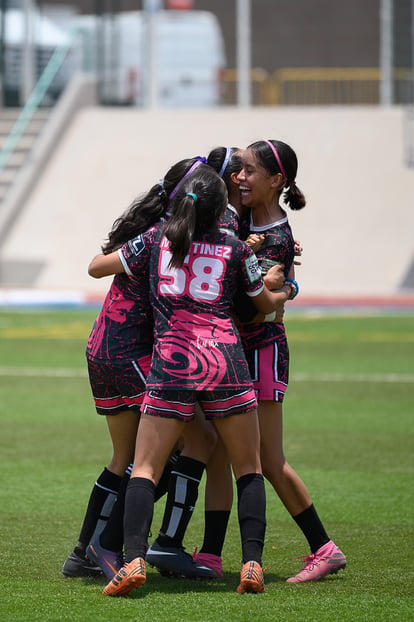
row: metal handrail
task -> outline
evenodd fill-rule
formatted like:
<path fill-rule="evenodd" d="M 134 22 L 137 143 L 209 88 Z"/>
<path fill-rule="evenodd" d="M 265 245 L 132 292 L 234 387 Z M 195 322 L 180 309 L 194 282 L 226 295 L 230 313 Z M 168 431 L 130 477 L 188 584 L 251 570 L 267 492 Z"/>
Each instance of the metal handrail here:
<path fill-rule="evenodd" d="M 15 149 L 27 126 L 38 109 L 47 91 L 79 34 L 79 28 L 74 28 L 69 31 L 67 41 L 56 48 L 39 78 L 34 88 L 9 134 L 0 152 L 0 173 L 2 172 Z"/>

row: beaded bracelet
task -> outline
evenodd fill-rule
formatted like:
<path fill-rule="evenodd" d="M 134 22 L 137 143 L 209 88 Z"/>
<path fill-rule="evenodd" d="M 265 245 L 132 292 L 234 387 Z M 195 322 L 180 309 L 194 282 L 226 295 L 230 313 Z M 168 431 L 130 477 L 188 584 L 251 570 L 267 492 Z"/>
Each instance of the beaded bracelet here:
<path fill-rule="evenodd" d="M 287 278 L 285 280 L 286 283 L 290 283 L 292 285 L 294 290 L 289 297 L 289 300 L 292 300 L 298 295 L 299 291 L 299 286 L 297 281 L 293 279 Z"/>

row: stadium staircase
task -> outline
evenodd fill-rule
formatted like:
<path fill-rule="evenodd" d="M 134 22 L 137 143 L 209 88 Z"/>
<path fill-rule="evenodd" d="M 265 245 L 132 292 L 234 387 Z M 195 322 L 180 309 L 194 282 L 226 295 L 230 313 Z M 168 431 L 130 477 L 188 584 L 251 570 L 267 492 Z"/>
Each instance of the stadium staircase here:
<path fill-rule="evenodd" d="M 0 205 L 2 205 L 15 180 L 19 177 L 19 173 L 28 161 L 32 152 L 34 146 L 50 115 L 50 108 L 40 108 L 34 113 L 17 142 L 13 152 L 4 164 L 3 168 L 0 171 Z M 6 143 L 22 112 L 21 108 L 5 108 L 0 110 L 0 151 L 5 147 Z"/>

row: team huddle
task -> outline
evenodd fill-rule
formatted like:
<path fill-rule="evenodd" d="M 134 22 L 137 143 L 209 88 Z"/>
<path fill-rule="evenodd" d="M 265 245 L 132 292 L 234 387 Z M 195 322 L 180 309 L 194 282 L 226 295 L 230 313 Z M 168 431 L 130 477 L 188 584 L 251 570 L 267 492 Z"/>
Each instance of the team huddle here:
<path fill-rule="evenodd" d="M 146 563 L 168 576 L 214 579 L 223 577 L 222 552 L 233 501 L 233 476 L 236 483 L 238 517 L 243 555 L 238 592 L 264 593 L 262 558 L 266 530 L 264 477 L 268 480 L 307 540 L 310 550 L 299 573 L 286 580 L 294 583 L 318 580 L 345 567 L 347 558 L 327 534 L 302 480 L 286 461 L 283 450 L 282 407 L 289 375 L 289 349 L 283 322 L 285 302 L 296 297 L 300 289 L 295 277 L 295 255 L 301 255 L 301 247 L 294 239 L 282 201 L 294 211 L 305 207 L 305 197 L 296 184 L 298 162 L 294 150 L 283 141 L 259 140 L 245 149 L 218 147 L 205 156 L 178 161 L 150 191 L 138 199 L 115 222 L 101 251 L 89 264 L 89 274 L 96 278 L 113 275 L 113 280 L 89 338 L 86 352 L 90 383 L 97 412 L 106 418 L 113 446 L 113 458 L 94 483 L 78 542 L 61 569 L 66 577 L 106 575 L 108 582 L 102 594 L 122 597 L 146 581 Z M 182 543 L 198 496 L 198 487 L 206 471 L 204 536 L 201 548 L 189 555 Z M 155 501 L 167 494 L 161 529 L 153 543 L 148 542 Z"/>

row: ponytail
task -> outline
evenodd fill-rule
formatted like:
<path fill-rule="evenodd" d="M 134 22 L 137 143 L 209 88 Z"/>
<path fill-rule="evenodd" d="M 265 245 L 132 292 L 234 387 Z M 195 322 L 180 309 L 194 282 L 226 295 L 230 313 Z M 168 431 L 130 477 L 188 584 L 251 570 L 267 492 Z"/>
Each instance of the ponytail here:
<path fill-rule="evenodd" d="M 164 233 L 170 243 L 169 245 L 172 256 L 168 267 L 181 267 L 189 251 L 194 234 L 196 225 L 195 200 L 187 194 L 175 202 L 173 214 L 170 218 L 166 226 Z"/>
<path fill-rule="evenodd" d="M 296 184 L 296 182 L 292 182 L 287 189 L 283 192 L 283 201 L 290 206 L 291 209 L 296 211 L 302 209 L 306 204 L 306 200 L 304 194 Z"/>

